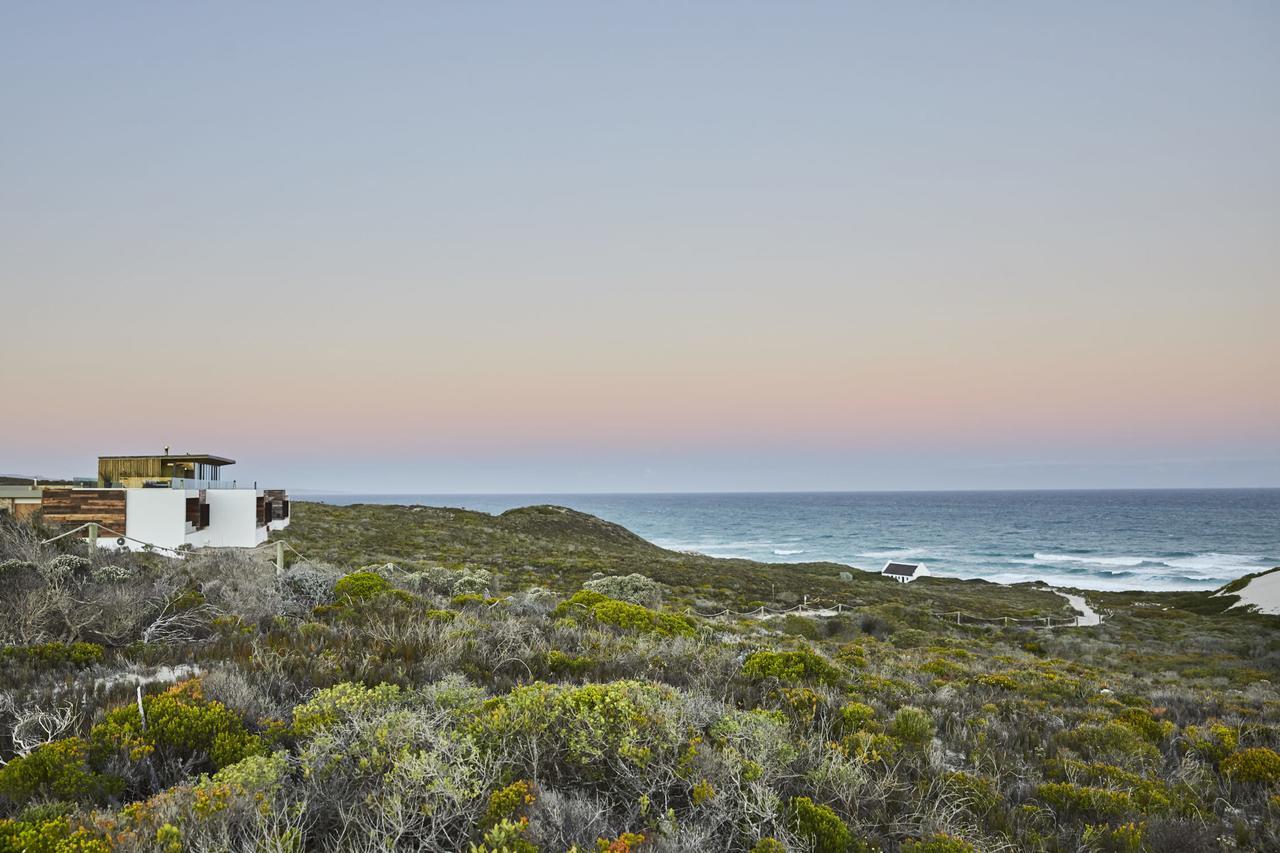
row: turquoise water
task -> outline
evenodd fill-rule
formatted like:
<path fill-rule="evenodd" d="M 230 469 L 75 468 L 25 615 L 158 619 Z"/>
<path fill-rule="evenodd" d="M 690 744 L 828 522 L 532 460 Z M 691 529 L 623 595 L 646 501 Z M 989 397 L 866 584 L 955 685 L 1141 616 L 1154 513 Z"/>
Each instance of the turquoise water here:
<path fill-rule="evenodd" d="M 1211 589 L 1239 576 L 1280 564 L 1280 489 L 1205 490 L 827 493 L 500 495 L 308 495 L 304 499 L 336 503 L 388 503 L 462 507 L 493 513 L 540 502 L 567 506 L 613 521 L 664 547 L 722 557 L 741 557 L 770 562 L 831 561 L 877 572 L 889 558 L 925 562 L 933 574 L 1005 582 L 1043 580 L 1054 584 L 1097 589 Z"/>

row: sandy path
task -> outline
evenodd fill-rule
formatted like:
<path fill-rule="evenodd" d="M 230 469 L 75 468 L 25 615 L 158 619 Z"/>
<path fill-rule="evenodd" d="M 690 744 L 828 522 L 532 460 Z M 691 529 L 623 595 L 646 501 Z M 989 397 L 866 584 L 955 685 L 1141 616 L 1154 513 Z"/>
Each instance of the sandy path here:
<path fill-rule="evenodd" d="M 1054 588 L 1053 592 L 1067 599 L 1073 609 L 1082 614 L 1077 618 L 1076 627 L 1096 626 L 1102 623 L 1102 617 L 1094 610 L 1090 606 L 1082 596 L 1063 592 Z"/>

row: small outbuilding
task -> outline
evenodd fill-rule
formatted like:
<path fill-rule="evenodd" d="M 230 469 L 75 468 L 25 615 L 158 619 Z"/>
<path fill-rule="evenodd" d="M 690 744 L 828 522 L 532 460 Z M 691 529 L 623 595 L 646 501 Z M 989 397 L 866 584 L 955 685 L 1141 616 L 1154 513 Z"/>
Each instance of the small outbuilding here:
<path fill-rule="evenodd" d="M 921 577 L 930 575 L 927 567 L 923 564 L 916 564 L 888 561 L 882 571 L 882 575 L 902 583 L 907 583 Z"/>

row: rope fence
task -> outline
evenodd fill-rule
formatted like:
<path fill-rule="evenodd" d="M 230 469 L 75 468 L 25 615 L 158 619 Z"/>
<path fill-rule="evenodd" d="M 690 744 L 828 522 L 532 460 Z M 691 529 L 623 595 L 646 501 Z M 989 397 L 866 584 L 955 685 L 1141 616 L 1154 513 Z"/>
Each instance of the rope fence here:
<path fill-rule="evenodd" d="M 1074 627 L 1079 624 L 1080 616 L 1002 617 L 992 617 L 978 616 L 961 611 L 930 611 L 930 616 L 959 625 L 974 625 L 1016 627 L 1045 627 L 1049 628 Z M 859 605 L 837 603 L 830 606 L 818 607 L 805 604 L 786 608 L 774 608 L 763 606 L 751 610 L 743 611 L 728 609 L 712 612 L 689 610 L 694 615 L 709 619 L 732 617 L 765 618 L 773 616 L 796 615 L 830 616 L 858 610 Z"/>

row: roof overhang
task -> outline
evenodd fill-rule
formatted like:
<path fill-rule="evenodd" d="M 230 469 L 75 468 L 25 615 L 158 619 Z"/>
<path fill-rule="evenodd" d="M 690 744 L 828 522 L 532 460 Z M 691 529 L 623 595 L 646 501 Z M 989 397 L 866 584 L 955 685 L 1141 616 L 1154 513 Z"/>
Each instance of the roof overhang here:
<path fill-rule="evenodd" d="M 137 455 L 122 455 L 100 456 L 98 460 L 141 459 L 158 459 L 164 462 L 192 462 L 220 466 L 236 464 L 234 459 L 208 454 L 139 454 Z"/>

